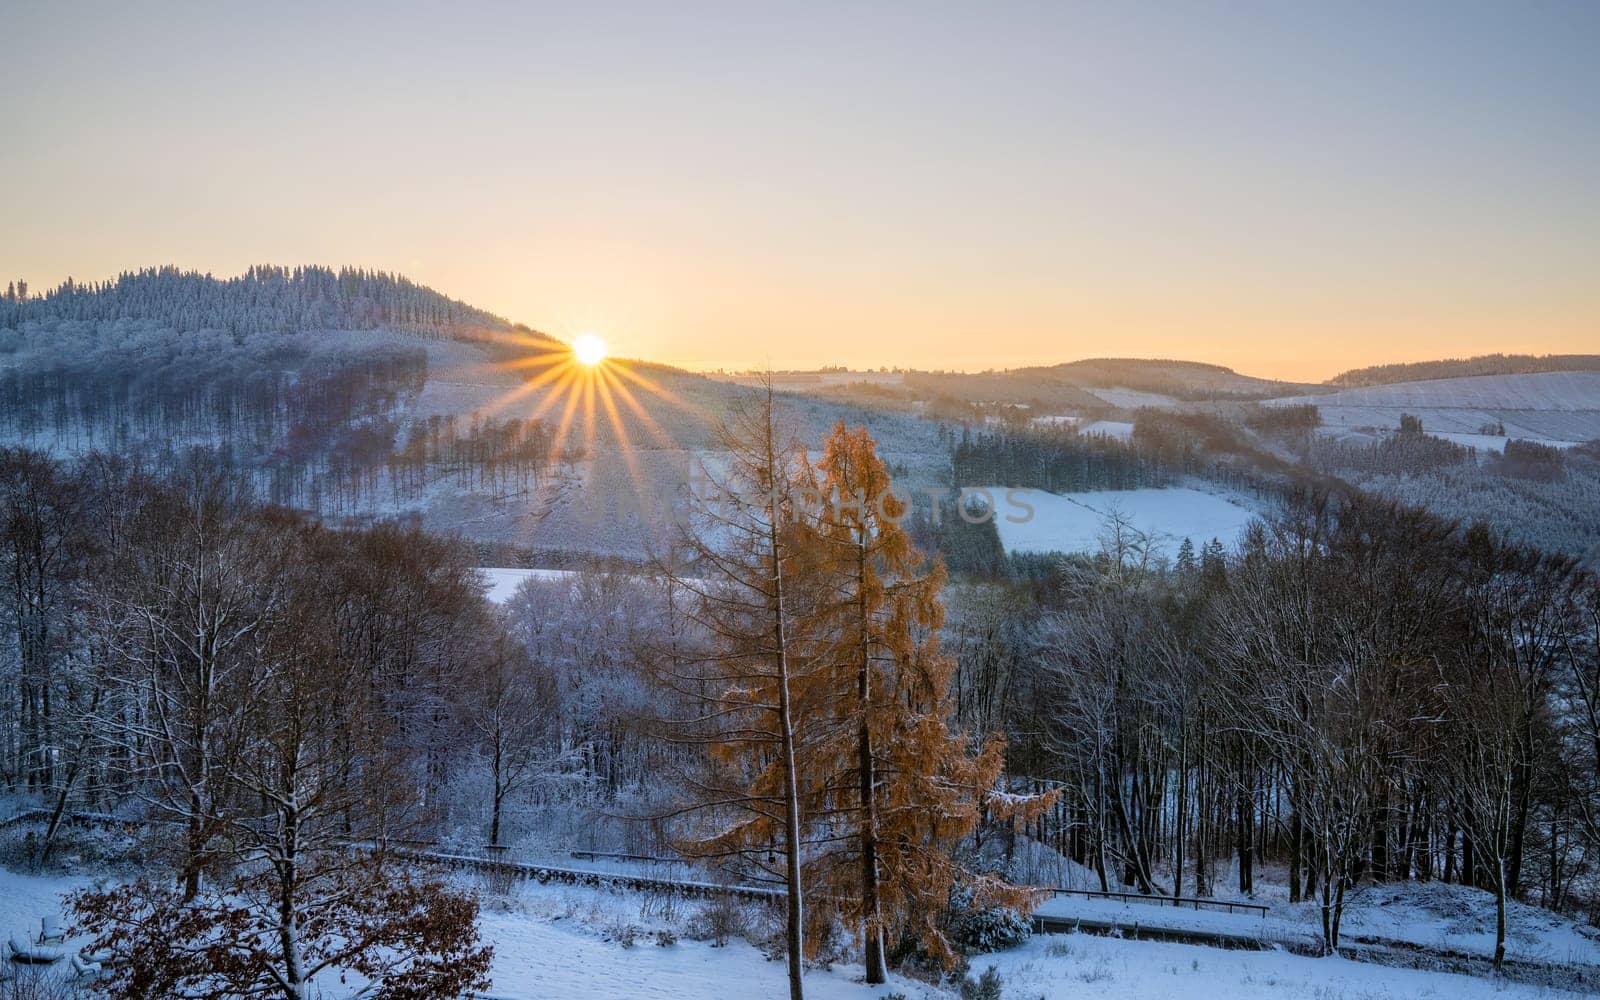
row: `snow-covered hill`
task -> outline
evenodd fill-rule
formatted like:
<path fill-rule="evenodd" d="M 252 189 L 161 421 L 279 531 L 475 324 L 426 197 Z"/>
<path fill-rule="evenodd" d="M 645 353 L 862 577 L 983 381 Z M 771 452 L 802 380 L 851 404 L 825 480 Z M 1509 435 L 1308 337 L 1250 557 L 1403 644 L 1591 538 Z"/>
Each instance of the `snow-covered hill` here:
<path fill-rule="evenodd" d="M 1321 412 L 1324 425 L 1330 429 L 1398 427 L 1401 414 L 1417 415 L 1427 431 L 1460 434 L 1479 434 L 1485 425 L 1502 424 L 1510 437 L 1569 442 L 1600 438 L 1600 372 L 1571 371 L 1440 379 L 1355 388 L 1324 395 L 1286 397 L 1268 401 L 1267 405 L 1315 404 Z"/>

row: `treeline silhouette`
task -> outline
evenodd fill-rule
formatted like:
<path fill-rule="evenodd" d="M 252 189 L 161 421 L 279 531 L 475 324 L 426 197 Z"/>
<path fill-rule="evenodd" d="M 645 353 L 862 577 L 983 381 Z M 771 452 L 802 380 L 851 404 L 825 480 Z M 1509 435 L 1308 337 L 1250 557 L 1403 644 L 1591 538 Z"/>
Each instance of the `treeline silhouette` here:
<path fill-rule="evenodd" d="M 1373 386 L 1412 381 L 1487 375 L 1522 374 L 1561 371 L 1600 371 L 1600 354 L 1534 355 L 1510 355 L 1497 353 L 1467 358 L 1372 366 L 1344 372 L 1329 380 L 1332 384 L 1347 387 Z"/>
<path fill-rule="evenodd" d="M 129 319 L 148 320 L 178 331 L 209 329 L 240 335 L 318 330 L 356 330 L 384 328 L 436 335 L 462 336 L 512 328 L 506 320 L 415 283 L 398 274 L 347 267 L 336 270 L 321 266 L 285 267 L 258 264 L 237 277 L 220 279 L 207 274 L 165 266 L 126 272 L 109 281 L 81 283 L 70 278 L 42 295 L 30 296 L 26 282 L 11 282 L 0 302 L 0 327 L 17 328 L 24 324 L 57 321 L 102 322 Z"/>

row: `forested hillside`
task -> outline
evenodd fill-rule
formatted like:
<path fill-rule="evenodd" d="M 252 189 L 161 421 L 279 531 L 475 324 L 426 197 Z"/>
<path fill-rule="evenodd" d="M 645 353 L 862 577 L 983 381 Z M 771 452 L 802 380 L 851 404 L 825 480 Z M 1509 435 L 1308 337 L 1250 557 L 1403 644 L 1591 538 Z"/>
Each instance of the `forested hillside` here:
<path fill-rule="evenodd" d="M 42 296 L 13 281 L 0 305 L 0 440 L 70 457 L 101 450 L 136 459 L 158 474 L 173 473 L 203 454 L 208 465 L 245 474 L 261 496 L 279 504 L 354 523 L 396 517 L 526 551 L 604 552 L 641 559 L 657 529 L 653 511 L 674 499 L 711 442 L 718 417 L 746 389 L 647 362 L 613 361 L 607 375 L 568 370 L 566 345 L 394 275 L 358 269 L 263 267 L 226 279 L 169 268 L 149 269 L 97 284 L 68 281 Z M 935 480 L 944 455 L 932 425 L 908 415 L 874 414 L 848 402 L 794 398 L 795 412 L 813 434 L 839 420 L 870 420 L 919 483 Z"/>
<path fill-rule="evenodd" d="M 1559 371 L 1600 371 L 1600 354 L 1549 355 L 1490 354 L 1468 358 L 1380 365 L 1346 371 L 1329 380 L 1334 386 L 1349 387 L 1383 385 L 1413 381 L 1487 375 L 1525 374 Z"/>
<path fill-rule="evenodd" d="M 221 278 L 168 266 L 124 273 L 112 281 L 81 283 L 69 277 L 61 285 L 42 294 L 31 294 L 26 282 L 10 282 L 0 303 L 0 328 L 19 329 L 25 324 L 143 320 L 177 331 L 218 330 L 238 336 L 318 330 L 357 330 L 386 328 L 444 336 L 469 337 L 513 328 L 507 321 L 394 274 L 353 268 L 259 266 L 235 278 Z"/>

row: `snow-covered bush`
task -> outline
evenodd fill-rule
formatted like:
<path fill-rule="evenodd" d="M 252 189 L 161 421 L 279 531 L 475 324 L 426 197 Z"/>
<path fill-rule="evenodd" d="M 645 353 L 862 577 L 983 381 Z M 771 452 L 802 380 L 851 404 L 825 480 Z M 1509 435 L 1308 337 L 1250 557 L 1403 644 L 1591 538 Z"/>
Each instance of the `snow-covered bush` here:
<path fill-rule="evenodd" d="M 979 954 L 1008 949 L 1024 942 L 1032 935 L 1029 919 L 1012 907 L 981 907 L 976 904 L 971 888 L 957 885 L 952 891 L 947 919 L 950 939 L 964 954 Z"/>
<path fill-rule="evenodd" d="M 79 1000 L 83 995 L 78 984 L 71 983 L 61 970 L 51 967 L 40 967 L 20 965 L 12 963 L 12 978 L 0 982 L 0 1000 Z"/>
<path fill-rule="evenodd" d="M 635 924 L 628 921 L 618 921 L 605 929 L 605 939 L 616 943 L 627 950 L 634 947 L 642 930 Z"/>
<path fill-rule="evenodd" d="M 980 954 L 1009 949 L 1026 942 L 1031 935 L 1031 928 L 1028 918 L 1008 906 L 970 910 L 957 916 L 952 925 L 952 939 L 967 954 Z"/>
<path fill-rule="evenodd" d="M 704 905 L 689 921 L 687 935 L 691 940 L 708 941 L 715 947 L 724 947 L 732 937 L 747 935 L 748 922 L 742 907 L 729 897 L 716 897 Z"/>
<path fill-rule="evenodd" d="M 963 977 L 959 985 L 959 995 L 962 1000 L 1002 1000 L 1003 980 L 995 967 L 991 966 L 975 980 L 969 976 Z"/>

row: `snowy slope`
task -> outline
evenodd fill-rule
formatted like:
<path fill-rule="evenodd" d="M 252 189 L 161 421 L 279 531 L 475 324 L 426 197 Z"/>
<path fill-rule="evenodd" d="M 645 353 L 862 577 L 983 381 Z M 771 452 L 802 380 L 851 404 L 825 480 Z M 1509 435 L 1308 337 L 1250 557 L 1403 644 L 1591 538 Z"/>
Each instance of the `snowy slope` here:
<path fill-rule="evenodd" d="M 1038 936 L 1015 950 L 973 958 L 974 973 L 993 967 L 1003 976 L 1006 997 L 1047 1000 L 1080 1000 L 1087 997 L 1122 1000 L 1390 1000 L 1394 998 L 1437 998 L 1441 1000 L 1519 1000 L 1537 997 L 1574 997 L 1580 995 L 1531 985 L 1438 972 L 1396 968 L 1335 958 L 1309 958 L 1283 952 L 1235 951 L 1200 946 L 1069 934 Z"/>
<path fill-rule="evenodd" d="M 1349 898 L 1342 923 L 1343 941 L 1419 946 L 1489 959 L 1494 952 L 1494 897 L 1476 888 L 1434 882 L 1359 886 Z M 1047 900 L 1036 912 L 1055 918 L 1200 931 L 1311 946 L 1320 940 L 1320 908 L 1314 900 L 1302 903 L 1273 902 L 1267 914 L 1187 909 L 1153 904 L 1060 895 Z M 1508 905 L 1508 957 L 1523 962 L 1600 967 L 1600 933 L 1585 930 L 1552 912 L 1513 901 Z"/>
<path fill-rule="evenodd" d="M 1319 408 L 1327 427 L 1397 427 L 1402 413 L 1419 415 L 1427 431 L 1477 435 L 1484 424 L 1502 422 L 1509 436 L 1560 441 L 1580 441 L 1600 437 L 1600 372 L 1550 372 L 1528 374 L 1483 376 L 1419 381 L 1348 389 L 1325 395 L 1290 397 L 1267 401 L 1266 405 L 1313 404 Z"/>
<path fill-rule="evenodd" d="M 1092 395 L 1103 400 L 1113 406 L 1131 409 L 1144 407 L 1167 408 L 1178 406 L 1181 401 L 1169 395 L 1121 387 L 1093 387 L 1086 390 Z"/>
<path fill-rule="evenodd" d="M 1197 549 L 1214 538 L 1235 547 L 1257 513 L 1242 505 L 1242 500 L 1186 488 L 1124 490 L 1052 494 L 1036 490 L 1018 490 L 1015 495 L 1032 508 L 1032 515 L 1006 500 L 1007 490 L 993 486 L 989 490 L 999 503 L 996 524 L 1003 547 L 1009 552 L 1097 552 L 1111 516 L 1118 514 L 1128 519 L 1134 528 L 1151 536 L 1154 550 L 1169 559 L 1175 557 L 1183 539 L 1188 538 Z"/>

